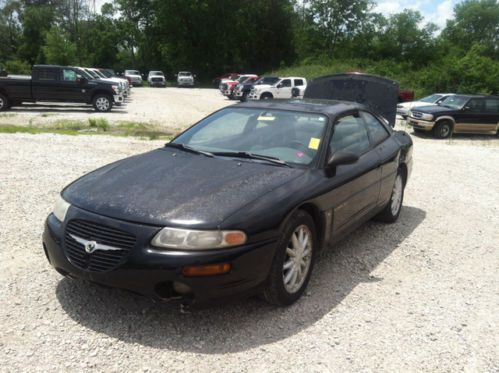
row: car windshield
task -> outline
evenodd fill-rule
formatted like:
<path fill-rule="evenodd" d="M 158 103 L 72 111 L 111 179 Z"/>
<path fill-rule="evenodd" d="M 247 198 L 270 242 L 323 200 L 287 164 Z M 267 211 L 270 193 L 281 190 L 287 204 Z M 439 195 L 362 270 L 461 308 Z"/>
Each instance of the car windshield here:
<path fill-rule="evenodd" d="M 190 77 L 192 74 L 189 72 L 180 72 L 178 75 L 181 77 Z"/>
<path fill-rule="evenodd" d="M 439 105 L 442 106 L 449 107 L 455 109 L 461 109 L 466 103 L 469 99 L 469 97 L 453 95 L 448 97 L 441 101 Z"/>
<path fill-rule="evenodd" d="M 131 75 L 140 75 L 140 73 L 138 71 L 134 70 L 128 70 L 127 69 L 126 74 Z"/>
<path fill-rule="evenodd" d="M 420 99 L 419 101 L 421 102 L 434 103 L 438 101 L 442 96 L 442 95 L 437 94 L 433 94 Z"/>
<path fill-rule="evenodd" d="M 195 150 L 212 153 L 216 156 L 230 156 L 229 153 L 243 153 L 274 158 L 285 162 L 289 165 L 310 165 L 315 160 L 327 126 L 327 117 L 320 114 L 258 108 L 225 108 L 206 118 L 182 134 L 174 140 L 172 144 L 183 144 Z"/>
<path fill-rule="evenodd" d="M 149 75 L 154 76 L 163 76 L 164 74 L 160 71 L 154 71 L 149 73 L 151 74 Z"/>
<path fill-rule="evenodd" d="M 257 85 L 272 85 L 276 83 L 281 79 L 277 77 L 265 77 L 260 79 L 254 84 Z"/>

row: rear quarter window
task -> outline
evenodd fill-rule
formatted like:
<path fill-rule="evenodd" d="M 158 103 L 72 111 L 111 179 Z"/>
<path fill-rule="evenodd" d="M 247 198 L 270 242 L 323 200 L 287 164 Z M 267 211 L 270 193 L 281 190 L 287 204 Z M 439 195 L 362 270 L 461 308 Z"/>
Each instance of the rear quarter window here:
<path fill-rule="evenodd" d="M 366 124 L 373 146 L 375 146 L 379 144 L 389 137 L 389 133 L 386 129 L 380 122 L 378 119 L 371 114 L 366 112 L 359 112 L 362 118 Z"/>
<path fill-rule="evenodd" d="M 55 81 L 59 80 L 59 76 L 60 72 L 58 69 L 47 69 L 43 68 L 38 70 L 38 80 L 43 81 Z"/>

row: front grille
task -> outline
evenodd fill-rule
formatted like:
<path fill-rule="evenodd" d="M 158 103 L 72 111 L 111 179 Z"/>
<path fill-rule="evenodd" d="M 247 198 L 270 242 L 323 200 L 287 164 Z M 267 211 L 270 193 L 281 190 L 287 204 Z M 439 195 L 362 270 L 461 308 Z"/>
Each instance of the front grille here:
<path fill-rule="evenodd" d="M 152 78 L 150 79 L 154 82 L 161 82 L 164 80 L 161 78 Z"/>
<path fill-rule="evenodd" d="M 421 112 L 413 111 L 412 112 L 412 116 L 416 118 L 421 118 L 423 114 Z"/>
<path fill-rule="evenodd" d="M 66 225 L 65 238 L 65 242 L 66 254 L 70 262 L 77 267 L 86 270 L 96 272 L 104 272 L 114 269 L 123 263 L 126 258 L 135 245 L 136 240 L 134 235 L 117 229 L 82 220 L 72 220 Z M 109 251 L 97 250 L 90 254 L 85 251 L 85 246 L 72 238 L 71 235 L 90 241 L 94 241 L 100 244 L 122 249 Z"/>

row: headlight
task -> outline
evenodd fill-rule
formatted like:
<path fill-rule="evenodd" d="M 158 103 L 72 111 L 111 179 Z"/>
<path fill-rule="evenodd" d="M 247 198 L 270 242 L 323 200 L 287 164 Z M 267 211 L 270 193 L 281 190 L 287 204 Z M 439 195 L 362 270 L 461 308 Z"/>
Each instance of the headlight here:
<path fill-rule="evenodd" d="M 153 246 L 163 248 L 178 249 L 195 250 L 214 249 L 235 246 L 244 244 L 247 238 L 245 233 L 241 231 L 221 231 L 217 230 L 213 231 L 194 230 L 173 228 L 166 227 L 157 233 L 151 242 Z"/>
<path fill-rule="evenodd" d="M 119 86 L 115 85 L 113 85 L 112 88 L 115 93 L 118 93 L 119 91 Z"/>
<path fill-rule="evenodd" d="M 431 114 L 429 114 L 423 113 L 421 117 L 421 119 L 429 121 L 433 120 L 434 116 Z"/>
<path fill-rule="evenodd" d="M 57 219 L 61 222 L 65 221 L 66 214 L 68 210 L 71 205 L 63 199 L 61 195 L 59 195 L 56 201 L 53 211 L 53 213 Z"/>

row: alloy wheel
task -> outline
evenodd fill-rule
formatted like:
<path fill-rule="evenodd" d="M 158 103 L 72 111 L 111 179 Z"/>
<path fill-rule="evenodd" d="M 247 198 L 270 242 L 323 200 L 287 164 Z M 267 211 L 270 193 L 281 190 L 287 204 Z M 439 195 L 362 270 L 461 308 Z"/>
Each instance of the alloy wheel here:
<path fill-rule="evenodd" d="M 397 215 L 400 209 L 402 200 L 403 190 L 403 183 L 401 175 L 397 175 L 392 193 L 391 206 L 391 211 L 394 216 Z"/>
<path fill-rule="evenodd" d="M 104 97 L 101 97 L 96 100 L 96 105 L 100 112 L 101 111 L 106 111 L 109 109 L 110 103 L 108 99 Z"/>
<path fill-rule="evenodd" d="M 305 225 L 301 225 L 296 228 L 291 237 L 286 249 L 286 255 L 283 267 L 283 280 L 286 291 L 291 294 L 299 291 L 305 281 L 310 268 L 312 257 L 312 234 L 309 228 Z"/>

